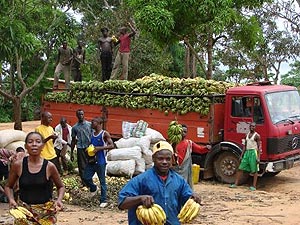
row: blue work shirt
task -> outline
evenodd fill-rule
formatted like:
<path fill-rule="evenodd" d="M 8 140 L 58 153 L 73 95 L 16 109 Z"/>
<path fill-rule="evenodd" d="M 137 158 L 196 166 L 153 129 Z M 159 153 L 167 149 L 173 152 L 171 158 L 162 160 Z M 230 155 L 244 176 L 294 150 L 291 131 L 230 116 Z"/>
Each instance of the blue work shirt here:
<path fill-rule="evenodd" d="M 186 181 L 178 174 L 172 170 L 169 170 L 168 176 L 166 182 L 161 179 L 157 173 L 154 167 L 152 167 L 145 172 L 131 179 L 123 188 L 119 193 L 118 205 L 122 204 L 126 197 L 132 197 L 142 195 L 151 195 L 154 199 L 155 203 L 160 205 L 164 210 L 166 214 L 167 218 L 167 222 L 164 224 L 171 225 L 181 225 L 177 217 L 182 207 L 186 201 L 190 198 L 192 194 L 192 190 Z M 136 206 L 128 210 L 128 225 L 141 225 L 140 221 L 136 218 Z"/>
<path fill-rule="evenodd" d="M 72 127 L 71 134 L 72 139 L 75 138 L 77 139 L 77 144 L 76 142 L 77 148 L 83 149 L 87 148 L 90 144 L 90 143 L 92 132 L 91 122 L 87 121 L 84 120 L 84 121 L 80 123 L 78 122 Z"/>

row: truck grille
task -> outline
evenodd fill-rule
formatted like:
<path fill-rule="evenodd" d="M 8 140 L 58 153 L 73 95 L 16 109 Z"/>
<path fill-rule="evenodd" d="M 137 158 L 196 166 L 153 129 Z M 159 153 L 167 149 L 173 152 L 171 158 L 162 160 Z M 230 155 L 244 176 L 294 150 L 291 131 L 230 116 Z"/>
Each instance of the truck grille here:
<path fill-rule="evenodd" d="M 296 135 L 290 135 L 283 138 L 268 138 L 267 141 L 267 150 L 268 154 L 278 154 L 283 153 L 300 148 L 300 134 Z"/>

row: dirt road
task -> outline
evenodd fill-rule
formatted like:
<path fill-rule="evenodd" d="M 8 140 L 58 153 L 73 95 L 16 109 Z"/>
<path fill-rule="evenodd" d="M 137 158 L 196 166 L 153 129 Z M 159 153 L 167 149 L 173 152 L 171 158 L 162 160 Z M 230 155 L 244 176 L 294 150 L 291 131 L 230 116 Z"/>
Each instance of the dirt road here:
<path fill-rule="evenodd" d="M 202 181 L 195 186 L 195 191 L 201 195 L 203 204 L 201 208 L 200 215 L 194 220 L 192 224 L 227 225 L 242 225 L 246 224 L 259 225 L 271 224 L 274 225 L 278 224 L 282 225 L 296 225 L 300 224 L 299 208 L 300 202 L 300 167 L 296 167 L 289 170 L 282 172 L 275 177 L 271 178 L 259 178 L 258 183 L 258 190 L 254 192 L 249 191 L 247 185 L 233 189 L 229 188 L 227 184 L 222 184 L 211 181 Z M 64 211 L 59 213 L 58 218 L 58 225 L 75 225 L 79 224 L 86 225 L 98 224 L 103 225 L 112 225 L 127 224 L 127 216 L 126 211 L 103 209 L 93 209 L 93 210 L 71 205 L 65 205 Z M 2 222 L 9 217 L 8 212 L 8 205 L 0 202 L 0 224 L 6 224 Z M 23 124 L 23 128 L 25 127 L 30 131 L 31 127 Z M 3 124 L 0 124 L 0 129 L 3 129 Z M 40 123 L 35 121 L 35 125 Z"/>
<path fill-rule="evenodd" d="M 299 168 L 297 167 L 288 171 L 284 171 L 275 177 L 271 178 L 259 178 L 258 190 L 254 192 L 248 190 L 247 185 L 239 187 L 235 189 L 230 189 L 227 185 L 214 182 L 202 181 L 195 186 L 195 191 L 201 195 L 203 204 L 201 208 L 200 215 L 194 220 L 192 224 L 227 225 L 242 225 L 247 224 L 258 225 L 273 224 L 296 225 L 300 224 L 299 210 L 300 200 L 300 175 Z M 127 224 L 127 216 L 126 211 L 103 209 L 93 209 L 93 210 L 71 205 L 65 205 L 64 211 L 59 213 L 58 218 L 59 220 L 58 225 L 69 225 L 80 224 L 87 225 L 98 224 L 105 225 L 107 224 L 112 225 Z M 9 216 L 7 210 L 9 205 L 2 203 L 0 205 L 0 222 Z"/>

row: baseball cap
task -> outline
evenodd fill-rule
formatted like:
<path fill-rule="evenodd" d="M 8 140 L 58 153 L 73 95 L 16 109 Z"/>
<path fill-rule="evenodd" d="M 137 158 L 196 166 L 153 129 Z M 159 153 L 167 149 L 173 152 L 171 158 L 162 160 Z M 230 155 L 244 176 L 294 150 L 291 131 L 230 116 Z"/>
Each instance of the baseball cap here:
<path fill-rule="evenodd" d="M 162 150 L 168 150 L 172 152 L 173 154 L 173 149 L 171 145 L 166 141 L 161 141 L 157 142 L 155 145 L 154 143 L 153 150 L 153 154 Z"/>

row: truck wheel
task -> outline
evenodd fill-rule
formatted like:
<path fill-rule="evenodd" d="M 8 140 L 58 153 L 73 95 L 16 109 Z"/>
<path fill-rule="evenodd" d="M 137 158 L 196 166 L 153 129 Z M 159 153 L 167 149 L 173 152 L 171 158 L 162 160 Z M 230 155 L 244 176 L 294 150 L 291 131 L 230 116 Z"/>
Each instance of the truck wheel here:
<path fill-rule="evenodd" d="M 237 169 L 238 171 L 239 162 L 239 158 L 234 154 L 230 152 L 224 152 L 220 154 L 219 154 L 214 162 L 214 173 L 217 180 L 223 183 L 234 183 L 235 181 L 235 177 Z M 247 180 L 248 176 L 244 174 L 238 184 L 243 184 Z"/>

